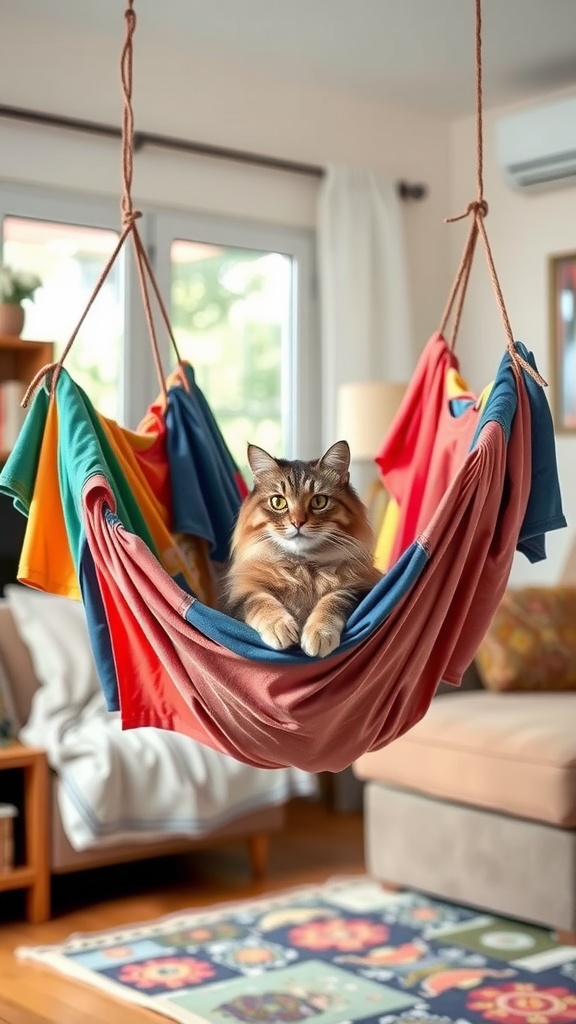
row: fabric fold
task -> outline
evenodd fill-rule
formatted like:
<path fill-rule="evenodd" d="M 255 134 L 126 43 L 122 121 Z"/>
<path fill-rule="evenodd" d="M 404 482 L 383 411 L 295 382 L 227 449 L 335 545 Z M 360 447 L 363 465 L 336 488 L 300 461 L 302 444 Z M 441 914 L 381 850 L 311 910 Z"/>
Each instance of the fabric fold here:
<path fill-rule="evenodd" d="M 92 587 L 90 634 L 102 677 L 114 688 L 123 728 L 152 727 L 179 732 L 247 764 L 264 768 L 296 767 L 309 771 L 340 771 L 367 751 L 380 748 L 408 730 L 425 714 L 441 679 L 456 684 L 475 654 L 504 590 L 528 511 L 540 535 L 563 524 L 549 411 L 541 388 L 531 388 L 507 352 L 483 400 L 463 399 L 459 418 L 446 411 L 446 372 L 457 368 L 439 335 L 428 345 L 414 384 L 391 435 L 398 439 L 413 404 L 427 432 L 442 431 L 449 414 L 447 451 L 411 508 L 404 536 L 409 542 L 391 570 L 351 614 L 338 649 L 326 659 L 308 658 L 298 647 L 285 652 L 272 651 L 250 627 L 208 607 L 167 570 L 141 524 L 142 510 L 135 502 L 120 462 L 89 402 L 64 372 L 54 395 L 58 413 L 58 471 L 68 534 L 77 561 L 91 567 L 81 575 L 82 586 Z M 535 494 L 533 468 L 544 451 L 551 452 L 546 491 Z M 417 420 L 411 423 L 408 447 L 421 468 L 422 448 Z M 168 446 L 187 445 L 179 417 L 167 418 L 168 433 L 176 432 Z M 436 380 L 438 386 L 430 417 L 426 397 L 417 394 L 418 385 Z M 17 498 L 18 465 L 13 463 L 0 485 Z M 401 509 L 410 504 L 412 491 L 400 472 L 396 496 Z M 192 394 L 181 390 L 178 402 L 194 401 Z M 386 472 L 395 474 L 389 451 Z M 96 633 L 95 608 L 101 616 Z"/>

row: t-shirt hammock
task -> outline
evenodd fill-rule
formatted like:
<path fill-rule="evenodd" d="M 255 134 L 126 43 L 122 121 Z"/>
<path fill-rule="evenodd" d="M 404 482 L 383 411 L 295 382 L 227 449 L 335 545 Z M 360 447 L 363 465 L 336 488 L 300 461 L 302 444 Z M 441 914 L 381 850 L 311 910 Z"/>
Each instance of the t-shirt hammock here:
<path fill-rule="evenodd" d="M 466 454 L 492 389 L 492 382 L 476 397 L 461 376 L 457 359 L 441 335 L 432 336 L 407 389 L 403 402 L 375 460 L 384 486 L 391 499 L 377 541 L 377 565 L 383 571 L 396 561 L 430 520 Z M 538 531 L 537 523 L 547 522 L 547 531 L 567 525 L 561 513 L 553 430 L 542 430 L 538 416 L 533 416 L 531 421 L 532 483 L 530 502 L 518 547 L 532 563 L 545 559 L 544 532 Z M 559 511 L 557 520 L 549 518 L 545 507 L 539 508 L 551 489 Z M 534 358 L 523 348 L 523 355 L 535 370 Z M 526 526 L 533 523 L 534 535 Z M 532 389 L 537 385 L 529 378 Z"/>
<path fill-rule="evenodd" d="M 179 545 L 171 532 L 172 504 L 170 478 L 166 447 L 166 427 L 163 419 L 158 421 L 158 429 L 152 430 L 152 415 L 147 416 L 144 433 L 128 431 L 94 411 L 93 430 L 103 449 L 122 466 L 126 497 L 131 502 L 133 516 L 139 517 L 141 534 L 169 574 L 181 578 L 205 603 L 215 603 L 215 588 L 206 539 L 191 537 L 186 545 Z M 30 498 L 27 484 L 22 480 L 21 496 L 28 507 L 29 524 L 25 534 L 19 563 L 18 578 L 29 586 L 78 600 L 82 595 L 75 561 L 71 548 L 72 532 L 68 534 L 64 506 L 71 497 L 61 490 L 58 468 L 59 431 L 57 407 L 44 392 L 35 404 L 32 420 L 37 420 L 37 427 L 29 441 L 29 461 L 31 473 L 34 468 L 34 442 L 40 442 L 34 487 Z M 46 416 L 43 425 L 40 405 Z"/>
<path fill-rule="evenodd" d="M 68 540 L 88 617 L 94 654 L 112 706 L 119 706 L 123 728 L 151 726 L 178 731 L 247 763 L 264 767 L 296 766 L 313 771 L 339 771 L 367 751 L 380 748 L 409 729 L 425 714 L 440 680 L 457 684 L 473 657 L 505 589 L 516 547 L 537 537 L 535 557 L 542 557 L 542 534 L 564 525 L 557 476 L 552 423 L 544 392 L 523 371 L 519 379 L 506 352 L 483 410 L 464 403 L 470 432 L 465 453 L 429 522 L 378 584 L 349 617 L 339 648 L 327 659 L 308 658 L 298 649 L 271 651 L 251 628 L 207 606 L 164 569 L 130 498 L 121 462 L 101 443 L 97 418 L 85 395 L 63 370 L 52 402 L 38 391 L 15 449 L 0 478 L 0 486 L 26 511 L 35 497 L 39 443 L 50 409 L 57 411 L 58 450 L 57 473 Z M 178 451 L 182 469 L 206 437 L 181 430 L 198 398 L 177 386 L 169 391 L 166 418 L 169 446 Z M 437 340 L 432 339 L 420 360 L 445 372 L 437 356 Z M 545 491 L 538 468 L 542 452 L 548 460 Z M 181 480 L 172 478 L 173 502 Z"/>

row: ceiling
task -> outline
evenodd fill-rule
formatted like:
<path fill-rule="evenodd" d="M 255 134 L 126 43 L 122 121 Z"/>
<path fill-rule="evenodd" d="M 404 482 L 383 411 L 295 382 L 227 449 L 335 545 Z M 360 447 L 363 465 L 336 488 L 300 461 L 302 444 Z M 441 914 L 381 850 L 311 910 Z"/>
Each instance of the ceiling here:
<path fill-rule="evenodd" d="M 247 66 L 253 74 L 345 91 L 398 107 L 413 108 L 444 116 L 457 116 L 474 110 L 474 0 L 134 0 L 139 23 L 136 44 L 172 46 L 177 54 L 192 60 L 195 54 Z M 576 0 L 484 0 L 484 81 L 486 106 L 504 105 L 576 84 Z M 121 36 L 124 0 L 11 0 L 0 0 L 1 18 L 21 21 L 27 33 L 42 32 L 46 23 L 72 31 L 108 36 L 117 41 Z"/>

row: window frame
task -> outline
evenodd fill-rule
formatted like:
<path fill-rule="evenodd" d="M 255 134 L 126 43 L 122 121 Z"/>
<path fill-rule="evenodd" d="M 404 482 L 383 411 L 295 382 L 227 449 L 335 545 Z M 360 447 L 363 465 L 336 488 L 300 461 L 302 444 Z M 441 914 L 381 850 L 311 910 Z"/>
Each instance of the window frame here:
<path fill-rule="evenodd" d="M 293 281 L 291 320 L 292 350 L 285 352 L 282 373 L 282 415 L 287 417 L 287 451 L 278 454 L 286 457 L 312 458 L 320 455 L 321 429 L 320 347 L 317 325 L 314 237 L 312 231 L 194 211 L 137 204 L 143 215 L 138 224 L 166 308 L 170 313 L 170 245 L 175 238 L 285 254 L 292 259 Z M 124 342 L 120 381 L 122 420 L 129 427 L 135 428 L 159 388 L 153 359 L 135 262 L 131 251 L 121 263 L 124 300 Z M 115 200 L 79 193 L 73 194 L 31 186 L 0 183 L 0 261 L 2 257 L 4 217 L 11 216 L 119 232 L 121 228 L 118 204 Z M 151 298 L 162 363 L 167 367 L 169 340 L 155 301 Z M 144 345 L 149 353 L 148 358 L 143 358 Z M 131 241 L 127 239 L 125 245 L 131 250 Z"/>
<path fill-rule="evenodd" d="M 148 239 L 153 257 L 157 281 L 168 310 L 170 306 L 171 280 L 170 250 L 173 241 L 180 240 L 267 252 L 278 252 L 292 259 L 293 286 L 290 331 L 291 348 L 283 353 L 281 396 L 282 415 L 287 421 L 285 452 L 271 453 L 290 458 L 310 458 L 319 456 L 321 420 L 319 412 L 320 381 L 319 374 L 319 347 L 313 344 L 319 333 L 315 330 L 314 238 L 312 232 L 283 226 L 244 221 L 201 212 L 155 210 L 147 217 Z M 167 360 L 169 342 L 164 333 L 162 356 Z"/>

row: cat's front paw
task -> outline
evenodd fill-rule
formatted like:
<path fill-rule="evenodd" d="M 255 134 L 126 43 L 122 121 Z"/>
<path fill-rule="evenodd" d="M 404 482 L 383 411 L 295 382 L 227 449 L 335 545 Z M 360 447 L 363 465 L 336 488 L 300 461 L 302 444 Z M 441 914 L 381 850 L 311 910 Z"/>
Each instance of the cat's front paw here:
<path fill-rule="evenodd" d="M 260 621 L 257 627 L 256 627 L 263 641 L 270 647 L 276 650 L 284 650 L 299 643 L 299 629 L 295 619 L 287 612 L 283 612 L 274 616 L 270 616 L 267 622 Z"/>
<path fill-rule="evenodd" d="M 311 617 L 304 626 L 300 641 L 301 649 L 310 657 L 326 657 L 339 646 L 342 632 L 342 622 L 326 621 L 322 623 L 315 623 Z"/>

